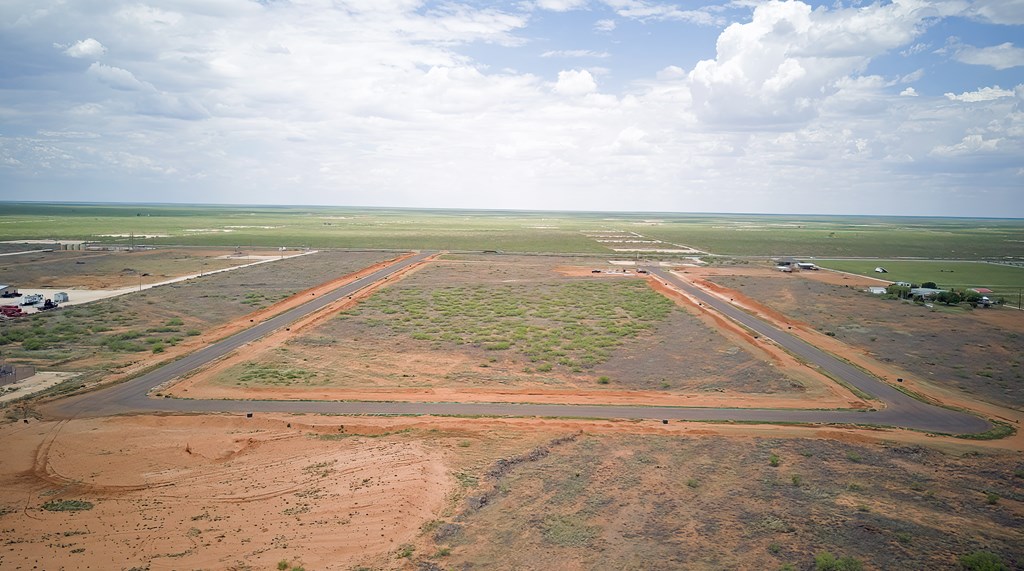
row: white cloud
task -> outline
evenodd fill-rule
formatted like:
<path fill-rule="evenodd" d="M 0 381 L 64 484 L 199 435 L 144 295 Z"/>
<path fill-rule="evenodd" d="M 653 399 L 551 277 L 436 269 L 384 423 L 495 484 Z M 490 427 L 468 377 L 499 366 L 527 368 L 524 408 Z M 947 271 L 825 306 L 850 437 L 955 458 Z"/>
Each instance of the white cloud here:
<path fill-rule="evenodd" d="M 544 52 L 540 57 L 547 58 L 551 58 L 555 57 L 562 58 L 597 58 L 601 59 L 610 57 L 609 52 L 600 52 L 591 50 L 579 49 L 574 50 L 555 50 Z"/>
<path fill-rule="evenodd" d="M 998 147 L 1001 139 L 986 139 L 980 134 L 966 135 L 958 144 L 947 146 L 936 146 L 930 153 L 938 156 L 951 157 L 973 155 L 995 151 Z"/>
<path fill-rule="evenodd" d="M 92 38 L 88 38 L 75 43 L 64 51 L 65 54 L 74 58 L 95 58 L 101 56 L 106 52 L 106 48 L 98 41 Z"/>
<path fill-rule="evenodd" d="M 987 47 L 978 47 L 967 45 L 960 46 L 953 56 L 956 60 L 966 64 L 988 66 L 999 70 L 1008 69 L 1024 65 L 1024 48 L 1015 47 L 1012 43 L 1007 42 L 999 45 Z"/>
<path fill-rule="evenodd" d="M 1001 98 L 1014 96 L 1014 92 L 1009 90 L 1003 89 L 998 86 L 992 87 L 984 87 L 972 92 L 964 92 L 958 95 L 953 93 L 945 93 L 945 97 L 952 101 L 971 102 L 978 102 L 989 101 Z"/>
<path fill-rule="evenodd" d="M 604 3 L 613 8 L 619 16 L 644 21 L 681 21 L 703 25 L 717 25 L 723 23 L 721 19 L 715 16 L 714 12 L 718 11 L 718 7 L 710 7 L 693 10 L 682 10 L 678 6 L 643 0 L 604 0 Z"/>
<path fill-rule="evenodd" d="M 657 72 L 656 77 L 659 80 L 664 81 L 686 79 L 686 71 L 677 66 L 667 66 Z"/>
<path fill-rule="evenodd" d="M 137 79 L 134 74 L 127 70 L 118 67 L 105 65 L 95 61 L 88 69 L 88 73 L 96 78 L 103 83 L 115 89 L 130 91 L 143 90 L 152 88 L 153 87 Z"/>
<path fill-rule="evenodd" d="M 899 93 L 900 96 L 907 97 L 916 97 L 919 95 L 913 87 L 908 87 Z"/>
<path fill-rule="evenodd" d="M 597 87 L 595 80 L 589 71 L 585 70 L 565 70 L 559 72 L 557 82 L 553 89 L 557 93 L 564 95 L 584 95 L 596 91 Z"/>
<path fill-rule="evenodd" d="M 974 0 L 965 12 L 966 15 L 980 21 L 1006 25 L 1024 25 L 1024 1 L 1020 0 Z"/>
<path fill-rule="evenodd" d="M 845 81 L 863 72 L 872 59 L 912 43 L 926 28 L 929 19 L 954 10 L 950 6 L 938 5 L 925 9 L 916 2 L 878 3 L 856 8 L 814 8 L 800 1 L 772 2 L 755 4 L 750 22 L 730 24 L 717 39 L 715 59 L 698 61 L 689 75 L 697 116 L 710 123 L 770 128 L 809 121 L 821 112 L 829 98 L 837 96 Z M 861 86 L 857 92 L 871 101 L 879 94 Z M 847 82 L 845 97 L 852 95 Z"/>
<path fill-rule="evenodd" d="M 616 29 L 616 22 L 611 19 L 603 19 L 596 22 L 595 21 L 594 28 L 595 31 L 605 33 L 613 31 Z"/>
<path fill-rule="evenodd" d="M 589 0 L 535 0 L 534 4 L 539 8 L 552 11 L 563 12 L 579 9 L 585 7 L 589 2 Z"/>
<path fill-rule="evenodd" d="M 923 68 L 920 68 L 908 74 L 901 76 L 898 80 L 899 83 L 910 83 L 915 82 L 919 80 L 925 76 L 925 72 Z"/>
<path fill-rule="evenodd" d="M 930 44 L 920 43 L 915 43 L 906 49 L 899 52 L 905 57 L 916 55 L 922 53 L 926 51 L 930 48 Z"/>

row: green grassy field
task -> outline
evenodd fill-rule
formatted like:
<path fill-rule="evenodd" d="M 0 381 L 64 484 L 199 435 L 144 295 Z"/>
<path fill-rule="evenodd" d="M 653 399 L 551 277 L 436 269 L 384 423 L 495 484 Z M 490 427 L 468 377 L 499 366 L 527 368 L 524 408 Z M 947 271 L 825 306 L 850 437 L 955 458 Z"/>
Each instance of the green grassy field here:
<path fill-rule="evenodd" d="M 611 250 L 583 233 L 602 231 L 634 232 L 650 238 L 732 256 L 911 257 L 973 259 L 1024 258 L 1024 220 L 704 214 L 424 210 L 324 207 L 9 203 L 0 208 L 0 240 L 67 239 L 126 243 L 128 238 L 108 235 L 158 235 L 153 238 L 136 238 L 136 243 L 241 247 L 279 247 L 478 250 L 530 252 L 611 254 Z"/>
<path fill-rule="evenodd" d="M 1024 287 L 1024 268 L 987 263 L 971 262 L 908 260 L 819 260 L 814 261 L 822 267 L 893 281 L 903 281 L 919 284 L 930 281 L 935 283 L 941 288 L 964 288 L 983 287 L 991 289 L 995 292 L 993 296 L 1005 296 L 1007 300 L 1016 303 L 1018 290 Z M 884 274 L 876 273 L 874 269 L 880 266 L 889 271 Z"/>
<path fill-rule="evenodd" d="M 639 230 L 646 235 L 663 240 L 686 244 L 718 254 L 744 255 L 842 257 L 907 257 L 969 259 L 1024 257 L 1024 220 L 882 217 L 705 215 L 667 217 L 663 224 Z"/>

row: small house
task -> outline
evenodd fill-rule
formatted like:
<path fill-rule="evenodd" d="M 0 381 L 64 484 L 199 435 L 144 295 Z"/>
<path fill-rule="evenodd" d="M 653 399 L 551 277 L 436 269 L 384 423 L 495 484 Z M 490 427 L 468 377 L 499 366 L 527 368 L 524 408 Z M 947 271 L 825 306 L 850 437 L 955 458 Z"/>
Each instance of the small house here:
<path fill-rule="evenodd" d="M 867 289 L 869 293 L 877 295 L 881 295 L 887 293 L 887 288 L 880 286 L 871 286 Z"/>
<path fill-rule="evenodd" d="M 797 262 L 797 267 L 802 270 L 817 270 L 820 268 L 813 263 Z"/>
<path fill-rule="evenodd" d="M 10 285 L 0 284 L 0 296 L 7 297 L 15 297 L 11 294 L 16 294 L 16 288 Z"/>
<path fill-rule="evenodd" d="M 912 287 L 912 283 L 903 281 L 899 281 L 894 283 L 894 285 L 904 287 Z"/>
<path fill-rule="evenodd" d="M 65 292 L 58 292 L 53 295 L 52 300 L 55 303 L 65 303 L 69 301 L 69 295 Z"/>

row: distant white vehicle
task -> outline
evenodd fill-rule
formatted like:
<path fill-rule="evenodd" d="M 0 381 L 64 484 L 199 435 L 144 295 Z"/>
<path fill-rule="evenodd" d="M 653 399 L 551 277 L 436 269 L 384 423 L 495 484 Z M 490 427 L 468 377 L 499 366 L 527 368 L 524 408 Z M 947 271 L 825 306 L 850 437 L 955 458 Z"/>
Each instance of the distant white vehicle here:
<path fill-rule="evenodd" d="M 873 270 L 877 273 L 888 273 L 888 271 L 883 267 L 877 267 Z"/>

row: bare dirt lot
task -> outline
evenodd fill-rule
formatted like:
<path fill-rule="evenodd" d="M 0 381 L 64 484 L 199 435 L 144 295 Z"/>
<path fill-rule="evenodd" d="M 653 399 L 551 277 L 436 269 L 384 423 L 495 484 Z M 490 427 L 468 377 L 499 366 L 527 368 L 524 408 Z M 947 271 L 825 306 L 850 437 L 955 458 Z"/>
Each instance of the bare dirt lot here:
<path fill-rule="evenodd" d="M 734 289 L 787 316 L 863 351 L 880 361 L 898 366 L 935 385 L 955 388 L 983 400 L 1020 409 L 1024 404 L 1024 313 L 1004 308 L 976 309 L 947 308 L 940 305 L 931 308 L 896 300 L 887 300 L 865 293 L 858 288 L 824 283 L 809 271 L 798 276 L 776 275 L 710 276 L 715 283 Z M 812 272 L 823 276 L 831 272 Z"/>
<path fill-rule="evenodd" d="M 0 567 L 7 569 L 181 569 L 274 568 L 279 561 L 289 561 L 316 569 L 340 569 L 377 560 L 418 535 L 420 525 L 441 512 L 453 483 L 437 438 L 428 445 L 404 439 L 370 439 L 343 434 L 337 425 L 328 429 L 280 421 L 214 417 L 143 417 L 8 425 L 1 430 L 8 445 L 0 475 L 4 491 L 0 521 L 5 541 L 0 554 Z"/>
<path fill-rule="evenodd" d="M 811 568 L 816 553 L 855 557 L 869 569 L 955 569 L 957 557 L 981 550 L 994 553 L 1013 569 L 1024 562 L 1024 465 L 1019 456 L 963 442 L 936 441 L 942 450 L 917 444 L 924 437 L 903 431 L 877 432 L 680 423 L 405 417 L 327 417 L 312 415 L 138 417 L 4 424 L 0 436 L 8 444 L 0 471 L 0 525 L 6 542 L 0 547 L 0 567 L 7 569 L 272 569 L 281 561 L 310 570 L 375 569 L 631 569 Z"/>
<path fill-rule="evenodd" d="M 856 399 L 798 364 L 764 352 L 740 334 L 723 336 L 714 324 L 678 307 L 638 279 L 603 275 L 573 275 L 557 265 L 565 259 L 503 258 L 442 260 L 424 266 L 337 318 L 324 321 L 315 328 L 296 330 L 283 345 L 248 347 L 243 359 L 219 364 L 208 374 L 198 374 L 170 393 L 193 398 L 228 398 L 460 400 L 555 402 L 633 402 L 706 406 L 850 406 Z M 657 305 L 660 313 L 647 315 Z"/>

